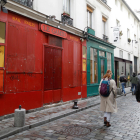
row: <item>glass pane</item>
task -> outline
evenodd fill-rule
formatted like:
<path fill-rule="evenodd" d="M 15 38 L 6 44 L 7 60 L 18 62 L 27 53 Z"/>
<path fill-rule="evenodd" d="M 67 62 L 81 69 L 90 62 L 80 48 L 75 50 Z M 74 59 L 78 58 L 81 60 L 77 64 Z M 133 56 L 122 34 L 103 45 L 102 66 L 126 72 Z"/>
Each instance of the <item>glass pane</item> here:
<path fill-rule="evenodd" d="M 105 52 L 101 51 L 99 51 L 99 56 L 105 57 Z"/>
<path fill-rule="evenodd" d="M 101 59 L 101 80 L 103 77 L 105 72 L 104 71 L 104 66 L 105 64 L 103 59 Z"/>
<path fill-rule="evenodd" d="M 83 59 L 83 63 L 82 68 L 83 66 L 82 71 L 86 71 L 86 59 Z"/>
<path fill-rule="evenodd" d="M 4 67 L 4 46 L 0 46 L 0 67 Z"/>
<path fill-rule="evenodd" d="M 97 64 L 97 50 L 92 48 L 90 48 L 90 83 L 97 83 L 98 82 L 97 77 L 98 79 L 98 74 L 97 71 L 98 73 Z"/>
<path fill-rule="evenodd" d="M 111 53 L 107 53 L 107 70 L 112 70 L 111 65 Z"/>
<path fill-rule="evenodd" d="M 4 71 L 2 70 L 0 70 L 0 91 L 3 91 L 3 83 L 4 75 Z"/>
<path fill-rule="evenodd" d="M 82 51 L 83 55 L 81 56 L 84 58 L 86 58 L 86 47 L 84 46 L 82 46 L 83 53 Z"/>
<path fill-rule="evenodd" d="M 5 30 L 6 24 L 2 22 L 0 22 L 0 43 L 5 43 Z"/>
<path fill-rule="evenodd" d="M 130 87 L 131 85 L 130 78 L 132 75 L 132 64 L 128 63 L 126 63 L 126 76 L 128 80 L 126 84 L 127 87 Z"/>

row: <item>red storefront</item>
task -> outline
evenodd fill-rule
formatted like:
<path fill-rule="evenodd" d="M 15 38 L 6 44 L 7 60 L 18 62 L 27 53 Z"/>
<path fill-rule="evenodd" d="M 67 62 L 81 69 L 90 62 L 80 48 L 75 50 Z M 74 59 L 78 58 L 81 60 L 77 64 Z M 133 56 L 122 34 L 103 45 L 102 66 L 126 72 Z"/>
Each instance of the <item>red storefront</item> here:
<path fill-rule="evenodd" d="M 82 58 L 82 46 L 86 46 L 86 42 L 81 43 L 80 37 L 73 35 L 61 30 L 35 21 L 25 17 L 19 15 L 9 11 L 8 14 L 4 13 L 1 10 L 0 15 L 0 28 L 4 30 L 0 34 L 0 73 L 0 116 L 7 114 L 13 113 L 15 108 L 16 108 L 20 105 L 27 110 L 40 107 L 44 104 L 56 103 L 62 100 L 62 101 L 75 100 L 73 99 L 83 98 L 87 97 L 86 82 L 86 71 L 82 72 L 83 59 Z M 84 65 L 86 65 L 86 61 L 84 61 Z"/>

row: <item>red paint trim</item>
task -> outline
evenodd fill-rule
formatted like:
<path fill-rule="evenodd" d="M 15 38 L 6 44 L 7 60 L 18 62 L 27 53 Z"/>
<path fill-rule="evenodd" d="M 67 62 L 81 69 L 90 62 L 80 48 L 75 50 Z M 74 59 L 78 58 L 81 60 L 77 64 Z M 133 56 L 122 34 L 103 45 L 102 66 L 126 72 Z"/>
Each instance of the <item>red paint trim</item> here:
<path fill-rule="evenodd" d="M 49 26 L 45 24 L 41 24 L 41 30 L 46 33 L 50 34 L 64 38 L 67 38 L 67 33 L 63 31 L 53 27 Z"/>

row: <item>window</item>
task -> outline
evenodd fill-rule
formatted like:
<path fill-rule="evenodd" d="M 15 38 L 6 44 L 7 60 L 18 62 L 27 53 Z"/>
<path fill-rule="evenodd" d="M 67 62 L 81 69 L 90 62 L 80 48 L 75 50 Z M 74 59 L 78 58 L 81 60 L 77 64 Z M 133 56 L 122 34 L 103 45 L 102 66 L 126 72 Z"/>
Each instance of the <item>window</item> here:
<path fill-rule="evenodd" d="M 105 57 L 105 52 L 101 51 L 99 51 L 99 56 Z"/>
<path fill-rule="evenodd" d="M 121 3 L 120 6 L 121 11 L 123 11 L 123 5 Z"/>
<path fill-rule="evenodd" d="M 134 26 L 136 22 L 134 18 Z"/>
<path fill-rule="evenodd" d="M 87 26 L 91 28 L 92 28 L 92 22 L 93 10 L 91 7 L 87 6 Z"/>
<path fill-rule="evenodd" d="M 97 61 L 97 50 L 92 48 L 90 48 L 90 83 L 97 83 L 98 81 L 98 74 Z"/>
<path fill-rule="evenodd" d="M 117 7 L 117 0 L 115 0 L 115 4 Z"/>
<path fill-rule="evenodd" d="M 0 46 L 0 67 L 4 67 L 4 53 L 5 55 L 4 50 L 4 46 Z"/>
<path fill-rule="evenodd" d="M 123 58 L 123 51 L 121 49 L 119 52 L 119 57 L 122 58 Z"/>
<path fill-rule="evenodd" d="M 63 8 L 64 12 L 68 13 L 69 15 L 70 13 L 70 0 L 63 0 Z"/>
<path fill-rule="evenodd" d="M 130 39 L 130 32 L 128 28 L 127 31 L 127 41 L 128 39 L 129 37 Z"/>
<path fill-rule="evenodd" d="M 128 11 L 128 17 L 130 20 L 130 13 Z"/>
<path fill-rule="evenodd" d="M 102 24 L 103 30 L 103 34 L 106 35 L 106 24 L 107 20 L 103 15 L 102 17 Z"/>
<path fill-rule="evenodd" d="M 107 70 L 112 70 L 112 69 L 111 66 L 112 68 L 111 63 L 111 53 L 107 53 Z"/>
<path fill-rule="evenodd" d="M 119 28 L 120 24 L 120 23 L 117 19 L 116 22 L 116 26 L 118 26 Z"/>
<path fill-rule="evenodd" d="M 86 71 L 86 47 L 84 45 L 82 48 L 83 51 L 82 52 L 83 63 L 82 67 L 82 71 Z"/>
<path fill-rule="evenodd" d="M 128 60 L 130 60 L 130 54 L 128 52 Z"/>
<path fill-rule="evenodd" d="M 5 23 L 1 22 L 0 23 L 0 43 L 5 43 L 5 31 L 6 27 Z"/>

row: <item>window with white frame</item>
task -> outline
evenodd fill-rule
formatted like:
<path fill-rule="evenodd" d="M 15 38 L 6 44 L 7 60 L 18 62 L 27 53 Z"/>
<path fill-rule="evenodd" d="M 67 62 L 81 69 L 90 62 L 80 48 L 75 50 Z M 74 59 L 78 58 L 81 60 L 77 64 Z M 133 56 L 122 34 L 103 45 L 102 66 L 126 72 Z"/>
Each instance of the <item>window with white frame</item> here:
<path fill-rule="evenodd" d="M 134 18 L 134 26 L 136 24 L 136 20 Z"/>
<path fill-rule="evenodd" d="M 131 30 L 127 29 L 127 41 L 128 39 L 129 37 L 130 39 L 130 31 Z"/>
<path fill-rule="evenodd" d="M 106 30 L 107 26 L 106 28 L 107 20 L 108 19 L 103 16 L 102 17 L 102 21 L 103 33 L 105 35 L 107 35 Z"/>
<path fill-rule="evenodd" d="M 128 53 L 128 60 L 130 60 L 130 53 Z"/>
<path fill-rule="evenodd" d="M 70 13 L 70 0 L 63 0 L 63 8 L 64 12 L 68 13 L 69 15 Z"/>
<path fill-rule="evenodd" d="M 122 58 L 123 58 L 123 51 L 121 49 L 119 52 L 119 57 Z"/>
<path fill-rule="evenodd" d="M 93 9 L 89 6 L 87 4 L 87 26 L 91 28 L 92 28 L 92 23 L 93 13 Z"/>

